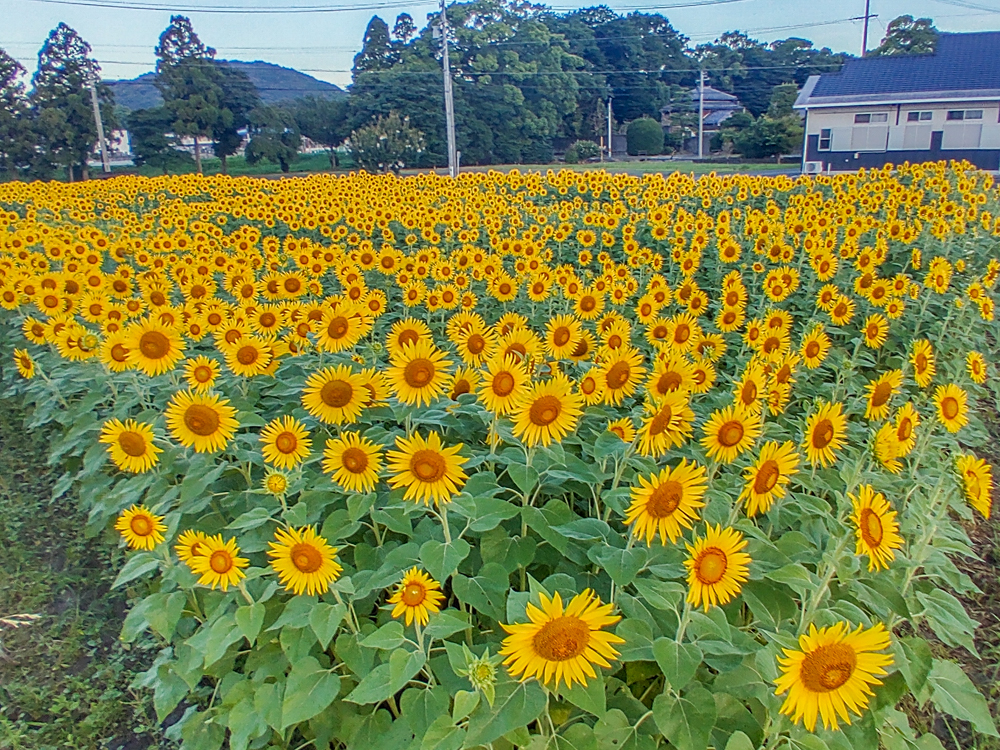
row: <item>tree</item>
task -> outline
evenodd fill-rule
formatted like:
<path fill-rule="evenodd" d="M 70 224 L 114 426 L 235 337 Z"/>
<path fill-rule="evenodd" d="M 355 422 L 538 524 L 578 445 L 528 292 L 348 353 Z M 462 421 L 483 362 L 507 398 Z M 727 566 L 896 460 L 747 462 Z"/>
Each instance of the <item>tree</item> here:
<path fill-rule="evenodd" d="M 76 167 L 85 180 L 89 175 L 88 160 L 98 140 L 98 133 L 94 117 L 89 86 L 93 81 L 97 89 L 103 124 L 107 130 L 114 129 L 113 95 L 107 86 L 99 82 L 100 67 L 90 56 L 91 48 L 75 31 L 64 23 L 60 23 L 49 35 L 39 53 L 38 68 L 32 79 L 33 89 L 30 99 L 34 112 L 39 145 L 51 161 L 65 167 L 70 181 L 74 179 Z"/>
<path fill-rule="evenodd" d="M 785 83 L 774 87 L 768 109 L 767 113 L 768 117 L 777 118 L 791 116 L 795 114 L 793 106 L 798 96 L 798 87 L 793 83 Z"/>
<path fill-rule="evenodd" d="M 215 50 L 204 45 L 194 31 L 189 19 L 183 16 L 171 16 L 170 24 L 161 35 L 155 51 L 157 57 L 156 72 L 156 85 L 164 100 L 164 105 L 173 117 L 172 131 L 179 136 L 187 135 L 194 138 L 194 155 L 197 171 L 202 172 L 199 138 L 209 137 L 220 124 L 223 93 L 219 68 L 214 59 Z"/>
<path fill-rule="evenodd" d="M 133 110 L 127 115 L 126 125 L 128 129 L 133 160 L 137 166 L 148 166 L 162 170 L 165 175 L 172 169 L 176 169 L 192 163 L 191 155 L 176 148 L 176 139 L 168 134 L 173 123 L 172 114 L 163 106 L 155 108 Z"/>
<path fill-rule="evenodd" d="M 21 65 L 0 48 L 0 180 L 14 178 L 20 175 L 30 162 L 30 154 L 32 150 L 32 140 L 29 136 L 28 104 L 24 85 L 20 80 L 26 71 Z"/>
<path fill-rule="evenodd" d="M 645 117 L 632 121 L 627 127 L 627 151 L 629 155 L 657 155 L 662 153 L 664 137 L 662 127 L 659 122 L 651 118 Z"/>
<path fill-rule="evenodd" d="M 387 117 L 378 117 L 374 122 L 351 133 L 350 144 L 352 155 L 356 164 L 367 171 L 385 173 L 391 171 L 397 174 L 403 167 L 414 165 L 423 149 L 423 134 L 409 125 L 408 118 L 402 118 L 394 112 Z"/>
<path fill-rule="evenodd" d="M 384 20 L 375 14 L 370 21 L 365 32 L 362 50 L 355 56 L 353 68 L 355 72 L 361 72 L 387 69 L 392 66 L 395 56 L 393 50 L 388 27 Z"/>
<path fill-rule="evenodd" d="M 915 54 L 929 54 L 934 52 L 939 33 L 930 18 L 915 19 L 909 15 L 902 15 L 890 22 L 886 29 L 886 34 L 879 47 L 867 54 L 871 56 L 885 56 Z"/>
<path fill-rule="evenodd" d="M 417 33 L 417 28 L 411 16 L 407 13 L 403 13 L 398 15 L 395 21 L 392 33 L 395 38 L 404 45 Z"/>
<path fill-rule="evenodd" d="M 796 117 L 789 117 L 774 119 L 765 115 L 759 118 L 750 126 L 736 135 L 733 142 L 736 151 L 748 158 L 763 158 L 793 153 L 801 147 L 803 130 Z"/>
<path fill-rule="evenodd" d="M 246 149 L 246 159 L 249 164 L 256 164 L 264 158 L 279 165 L 282 172 L 289 173 L 290 165 L 297 155 L 302 139 L 291 110 L 275 106 L 261 106 L 252 111 L 249 116 L 250 132 L 250 139 Z"/>
<path fill-rule="evenodd" d="M 298 100 L 295 104 L 293 110 L 295 121 L 302 135 L 327 148 L 330 161 L 331 168 L 337 168 L 336 148 L 351 134 L 348 124 L 349 104 L 346 98 L 331 100 L 311 96 Z"/>
<path fill-rule="evenodd" d="M 221 94 L 219 102 L 219 115 L 212 129 L 215 155 L 220 158 L 222 174 L 228 174 L 227 157 L 236 154 L 243 144 L 243 138 L 239 131 L 249 127 L 249 113 L 263 104 L 255 86 L 245 72 L 222 63 L 217 70 Z"/>

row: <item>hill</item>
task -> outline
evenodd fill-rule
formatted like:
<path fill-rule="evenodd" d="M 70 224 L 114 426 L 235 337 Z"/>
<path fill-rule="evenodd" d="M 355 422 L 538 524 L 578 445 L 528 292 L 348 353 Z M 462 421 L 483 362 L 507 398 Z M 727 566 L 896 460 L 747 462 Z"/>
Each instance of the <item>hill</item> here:
<path fill-rule="evenodd" d="M 265 104 L 273 104 L 291 101 L 310 95 L 322 98 L 337 98 L 347 95 L 340 87 L 317 79 L 299 71 L 263 61 L 234 61 L 219 61 L 245 72 L 256 87 Z M 130 80 L 115 80 L 106 82 L 114 93 L 116 104 L 128 110 L 156 107 L 163 102 L 154 84 L 156 73 L 148 72 Z"/>

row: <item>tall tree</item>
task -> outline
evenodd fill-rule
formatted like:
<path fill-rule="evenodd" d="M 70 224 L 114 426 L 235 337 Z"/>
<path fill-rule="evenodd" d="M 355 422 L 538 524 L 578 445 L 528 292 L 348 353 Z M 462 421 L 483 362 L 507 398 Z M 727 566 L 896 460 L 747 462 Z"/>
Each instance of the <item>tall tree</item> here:
<path fill-rule="evenodd" d="M 896 18 L 888 24 L 885 35 L 879 47 L 867 54 L 871 56 L 886 56 L 912 54 L 928 54 L 934 52 L 939 33 L 930 18 L 915 19 L 909 15 L 903 15 Z"/>
<path fill-rule="evenodd" d="M 388 26 L 383 19 L 376 15 L 370 20 L 365 32 L 362 50 L 355 56 L 353 68 L 355 72 L 364 72 L 387 69 L 396 61 Z"/>
<path fill-rule="evenodd" d="M 395 21 L 392 34 L 400 43 L 406 45 L 417 32 L 417 27 L 409 13 L 403 13 L 398 15 Z"/>
<path fill-rule="evenodd" d="M 64 23 L 60 23 L 49 35 L 38 55 L 38 68 L 32 79 L 33 89 L 30 99 L 33 108 L 41 147 L 53 162 L 65 167 L 70 181 L 74 179 L 76 167 L 84 180 L 89 176 L 88 161 L 98 138 L 89 87 L 92 81 L 97 88 L 103 123 L 107 130 L 114 128 L 113 95 L 107 86 L 99 82 L 100 68 L 96 61 L 90 57 L 91 48 L 74 30 Z"/>
<path fill-rule="evenodd" d="M 28 136 L 28 104 L 23 83 L 20 78 L 27 72 L 22 66 L 2 49 L 0 49 L 0 180 L 14 178 L 20 175 L 29 162 L 31 140 Z"/>
<path fill-rule="evenodd" d="M 348 100 L 344 98 L 332 100 L 310 96 L 299 100 L 294 105 L 293 112 L 296 123 L 302 135 L 327 148 L 332 169 L 338 167 L 336 147 L 343 143 L 350 134 L 348 115 Z"/>
<path fill-rule="evenodd" d="M 192 160 L 189 154 L 176 148 L 176 139 L 168 135 L 173 121 L 171 113 L 163 106 L 154 108 L 133 110 L 128 114 L 126 123 L 129 133 L 131 151 L 136 166 L 148 166 L 162 170 L 166 175 L 169 170 L 192 164 Z"/>
<path fill-rule="evenodd" d="M 157 57 L 156 72 L 156 84 L 174 121 L 172 127 L 175 134 L 190 136 L 194 139 L 194 156 L 198 173 L 202 172 L 199 138 L 208 138 L 220 123 L 223 93 L 219 68 L 214 59 L 216 50 L 204 45 L 195 32 L 189 18 L 176 15 L 171 17 L 170 24 L 161 35 L 155 51 Z"/>
<path fill-rule="evenodd" d="M 291 163 L 297 155 L 302 140 L 292 112 L 285 108 L 274 106 L 261 106 L 251 112 L 249 117 L 250 125 L 250 139 L 245 151 L 248 164 L 256 164 L 264 158 L 279 165 L 282 172 L 289 172 Z"/>
<path fill-rule="evenodd" d="M 243 144 L 243 137 L 240 132 L 249 126 L 249 114 L 263 103 L 253 83 L 245 72 L 223 63 L 218 69 L 221 92 L 219 117 L 213 127 L 212 133 L 215 153 L 220 159 L 222 174 L 228 174 L 227 157 L 237 153 Z"/>

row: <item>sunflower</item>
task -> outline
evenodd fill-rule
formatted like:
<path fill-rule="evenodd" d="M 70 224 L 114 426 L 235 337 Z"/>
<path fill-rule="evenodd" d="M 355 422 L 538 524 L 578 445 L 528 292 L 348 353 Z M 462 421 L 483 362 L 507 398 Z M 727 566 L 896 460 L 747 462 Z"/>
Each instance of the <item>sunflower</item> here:
<path fill-rule="evenodd" d="M 767 375 L 763 367 L 758 363 L 752 362 L 745 370 L 743 377 L 734 385 L 734 404 L 748 413 L 759 414 L 761 409 L 761 400 L 765 397 L 767 388 Z"/>
<path fill-rule="evenodd" d="M 981 385 L 986 382 L 987 372 L 987 365 L 985 359 L 982 354 L 976 351 L 970 351 L 967 356 L 966 361 L 966 365 L 967 371 L 971 379 L 977 384 Z"/>
<path fill-rule="evenodd" d="M 263 445 L 262 452 L 264 460 L 280 469 L 291 469 L 301 463 L 309 456 L 311 444 L 309 433 L 304 424 L 290 416 L 284 416 L 274 420 L 263 429 L 260 434 L 260 440 Z"/>
<path fill-rule="evenodd" d="M 33 379 L 36 367 L 34 361 L 26 349 L 15 349 L 13 354 L 15 363 L 18 371 L 21 376 L 26 379 Z"/>
<path fill-rule="evenodd" d="M 627 417 L 608 422 L 606 430 L 618 436 L 625 443 L 630 444 L 634 441 L 636 434 L 634 424 L 631 418 Z"/>
<path fill-rule="evenodd" d="M 967 393 L 961 388 L 953 383 L 937 387 L 934 396 L 939 421 L 944 425 L 949 432 L 955 433 L 968 423 Z"/>
<path fill-rule="evenodd" d="M 278 528 L 275 533 L 275 542 L 270 542 L 268 555 L 271 559 L 271 566 L 278 575 L 281 583 L 287 590 L 295 594 L 322 595 L 329 589 L 330 584 L 338 578 L 343 569 L 335 559 L 337 548 L 330 546 L 326 539 L 318 535 L 313 527 L 305 527 L 301 529 L 290 528 L 286 531 Z"/>
<path fill-rule="evenodd" d="M 207 391 L 213 386 L 220 371 L 219 361 L 200 355 L 186 361 L 184 370 L 185 378 L 190 388 L 199 392 Z"/>
<path fill-rule="evenodd" d="M 857 496 L 849 494 L 853 507 L 851 519 L 855 526 L 857 540 L 856 555 L 868 554 L 869 559 L 868 568 L 869 572 L 888 567 L 894 556 L 893 550 L 901 548 L 903 541 L 899 534 L 899 526 L 895 519 L 897 514 L 893 511 L 882 493 L 874 490 L 871 485 L 860 485 Z"/>
<path fill-rule="evenodd" d="M 421 341 L 433 342 L 432 334 L 428 326 L 422 321 L 408 317 L 393 324 L 386 340 L 386 344 L 390 357 L 401 354 L 404 346 L 413 345 Z"/>
<path fill-rule="evenodd" d="M 325 312 L 322 319 L 315 327 L 318 334 L 318 345 L 321 350 L 329 352 L 336 352 L 343 351 L 353 348 L 358 342 L 371 328 L 371 318 L 363 314 L 360 308 L 355 309 L 354 305 L 347 305 Z"/>
<path fill-rule="evenodd" d="M 122 536 L 130 547 L 134 549 L 151 550 L 165 539 L 163 533 L 168 527 L 162 523 L 164 516 L 153 515 L 145 505 L 134 505 L 122 511 L 115 524 L 115 528 Z"/>
<path fill-rule="evenodd" d="M 171 327 L 163 326 L 151 319 L 147 319 L 129 329 L 127 338 L 124 344 L 128 351 L 129 362 L 149 376 L 154 376 L 172 370 L 184 355 L 184 339 Z"/>
<path fill-rule="evenodd" d="M 688 588 L 687 601 L 695 607 L 703 605 L 706 612 L 713 606 L 726 604 L 739 594 L 742 583 L 748 579 L 750 556 L 742 551 L 748 544 L 738 530 L 708 524 L 705 538 L 695 537 L 693 545 L 685 544 L 689 555 L 684 564 L 688 571 Z"/>
<path fill-rule="evenodd" d="M 388 481 L 391 488 L 406 487 L 404 498 L 429 505 L 432 500 L 436 505 L 447 502 L 465 483 L 467 476 L 461 466 L 469 460 L 458 455 L 459 451 L 464 447 L 461 443 L 445 449 L 437 432 L 431 431 L 426 439 L 416 433 L 410 438 L 396 437 L 396 446 L 401 450 L 388 452 L 388 468 L 392 475 Z"/>
<path fill-rule="evenodd" d="M 828 336 L 821 325 L 817 325 L 805 336 L 800 347 L 800 351 L 803 361 L 807 368 L 812 369 L 819 367 L 827 355 L 831 348 L 832 344 Z"/>
<path fill-rule="evenodd" d="M 970 504 L 986 518 L 990 517 L 991 510 L 993 483 L 991 465 L 984 460 L 971 455 L 960 455 L 956 460 L 956 468 L 963 480 L 963 491 Z"/>
<path fill-rule="evenodd" d="M 734 404 L 712 413 L 709 419 L 703 426 L 704 436 L 700 443 L 706 450 L 709 458 L 725 463 L 730 463 L 741 454 L 750 448 L 760 433 L 761 428 L 759 415 L 745 410 Z"/>
<path fill-rule="evenodd" d="M 398 353 L 391 357 L 387 377 L 400 402 L 410 405 L 429 405 L 443 394 L 449 386 L 450 377 L 446 371 L 452 364 L 451 360 L 446 360 L 444 352 L 437 349 L 431 341 L 425 339 L 413 344 L 403 345 Z"/>
<path fill-rule="evenodd" d="M 467 367 L 462 367 L 457 370 L 452 377 L 449 396 L 452 401 L 457 401 L 460 395 L 469 394 L 474 395 L 480 383 L 480 375 L 478 371 Z"/>
<path fill-rule="evenodd" d="M 483 403 L 486 409 L 500 416 L 511 413 L 524 394 L 529 377 L 523 364 L 513 354 L 505 357 L 497 355 L 488 362 L 478 389 L 478 397 Z"/>
<path fill-rule="evenodd" d="M 474 366 L 480 366 L 493 356 L 497 339 L 495 332 L 485 328 L 475 328 L 456 333 L 454 342 L 460 356 L 467 365 Z"/>
<path fill-rule="evenodd" d="M 775 500 L 784 497 L 790 479 L 797 471 L 800 458 L 792 442 L 787 441 L 782 444 L 775 442 L 767 442 L 763 444 L 757 461 L 744 472 L 745 485 L 739 497 L 740 501 L 746 499 L 746 512 L 749 517 L 753 517 L 760 513 L 768 512 Z"/>
<path fill-rule="evenodd" d="M 203 532 L 189 529 L 181 533 L 178 537 L 174 549 L 180 561 L 187 563 L 194 557 L 203 553 L 203 544 L 208 537 Z"/>
<path fill-rule="evenodd" d="M 512 413 L 513 427 L 513 434 L 530 448 L 540 444 L 547 446 L 553 442 L 559 442 L 576 427 L 583 407 L 583 399 L 573 391 L 571 382 L 565 375 L 559 374 L 545 381 L 540 382 L 531 387 Z"/>
<path fill-rule="evenodd" d="M 104 423 L 99 441 L 108 445 L 108 452 L 112 460 L 119 469 L 134 473 L 145 473 L 158 463 L 158 454 L 163 451 L 153 444 L 154 435 L 152 425 L 128 419 L 124 423 L 117 419 L 112 419 Z"/>
<path fill-rule="evenodd" d="M 240 338 L 234 344 L 223 348 L 227 366 L 235 375 L 242 377 L 251 377 L 265 373 L 270 365 L 273 357 L 271 346 L 267 342 L 248 335 Z"/>
<path fill-rule="evenodd" d="M 878 678 L 887 674 L 885 668 L 893 663 L 892 655 L 875 653 L 890 648 L 890 636 L 881 622 L 866 631 L 861 624 L 852 632 L 848 623 L 841 622 L 819 630 L 811 623 L 809 633 L 799 636 L 799 650 L 783 649 L 784 656 L 778 659 L 782 673 L 775 681 L 777 695 L 789 692 L 779 712 L 792 717 L 795 724 L 804 719 L 806 730 L 815 731 L 817 716 L 821 716 L 825 728 L 839 729 L 838 716 L 849 724 L 851 720 L 848 710 L 860 716 L 873 694 L 870 686 L 883 684 Z"/>
<path fill-rule="evenodd" d="M 662 457 L 670 448 L 684 444 L 689 439 L 693 429 L 694 414 L 690 407 L 687 394 L 682 392 L 670 392 L 661 399 L 647 401 L 647 414 L 640 430 L 639 453 L 644 456 Z"/>
<path fill-rule="evenodd" d="M 888 336 L 889 326 L 887 319 L 880 314 L 876 313 L 867 318 L 862 329 L 865 345 L 869 348 L 876 349 L 881 347 L 885 342 Z"/>
<path fill-rule="evenodd" d="M 842 404 L 836 403 L 820 402 L 819 408 L 806 421 L 804 446 L 808 460 L 814 467 L 817 463 L 824 467 L 834 463 L 836 459 L 835 452 L 843 447 L 846 443 L 847 417 L 843 412 Z"/>
<path fill-rule="evenodd" d="M 640 351 L 631 347 L 623 347 L 612 354 L 602 367 L 600 375 L 604 388 L 603 399 L 604 403 L 617 405 L 621 404 L 624 398 L 633 394 L 646 370 L 642 367 L 643 357 Z"/>
<path fill-rule="evenodd" d="M 335 367 L 328 367 L 310 375 L 305 384 L 301 399 L 303 405 L 307 412 L 327 424 L 340 424 L 357 422 L 372 393 L 365 386 L 365 378 L 361 375 L 353 372 L 348 365 L 339 365 Z"/>
<path fill-rule="evenodd" d="M 198 394 L 189 390 L 176 393 L 167 407 L 165 414 L 167 426 L 173 436 L 185 447 L 194 447 L 196 452 L 214 452 L 226 447 L 240 425 L 235 418 L 236 409 L 229 405 L 229 401 L 218 396 Z"/>
<path fill-rule="evenodd" d="M 215 589 L 218 585 L 224 592 L 231 586 L 236 586 L 245 576 L 242 569 L 249 565 L 248 559 L 239 557 L 239 550 L 234 537 L 224 542 L 221 534 L 205 537 L 200 545 L 198 554 L 190 558 L 187 563 L 193 572 L 199 576 L 198 583 Z"/>
<path fill-rule="evenodd" d="M 695 388 L 694 367 L 683 354 L 660 354 L 656 359 L 653 371 L 646 383 L 647 392 L 658 400 L 662 398 L 668 393 L 677 392 L 685 393 Z"/>
<path fill-rule="evenodd" d="M 405 623 L 408 627 L 415 619 L 419 626 L 427 626 L 430 614 L 440 612 L 440 605 L 446 597 L 440 591 L 440 584 L 418 568 L 414 567 L 405 573 L 396 590 L 387 601 L 393 605 L 392 618 L 405 617 Z"/>
<path fill-rule="evenodd" d="M 582 337 L 582 325 L 573 315 L 562 315 L 551 319 L 547 324 L 546 329 L 545 346 L 546 350 L 551 357 L 558 360 L 570 358 L 574 350 Z"/>
<path fill-rule="evenodd" d="M 936 370 L 935 357 L 933 348 L 929 341 L 925 340 L 917 340 L 913 342 L 913 348 L 910 357 L 910 361 L 914 368 L 914 379 L 921 388 L 926 388 L 930 383 L 934 376 Z"/>
<path fill-rule="evenodd" d="M 381 465 L 381 457 L 380 446 L 355 432 L 345 431 L 339 437 L 327 440 L 323 456 L 322 471 L 332 476 L 332 480 L 349 492 L 365 493 L 373 490 L 378 480 L 378 476 Z"/>
<path fill-rule="evenodd" d="M 897 447 L 898 456 L 905 456 L 911 452 L 916 442 L 916 429 L 920 423 L 920 415 L 909 401 L 898 410 L 893 431 Z"/>
<path fill-rule="evenodd" d="M 264 490 L 273 496 L 277 497 L 284 496 L 288 489 L 289 484 L 289 480 L 287 475 L 279 471 L 271 470 L 265 475 L 262 485 Z"/>
<path fill-rule="evenodd" d="M 877 421 L 883 419 L 890 413 L 890 401 L 893 395 L 899 392 L 903 379 L 902 370 L 890 370 L 871 381 L 866 386 L 866 406 L 865 419 Z"/>
<path fill-rule="evenodd" d="M 602 629 L 618 622 L 622 618 L 612 614 L 613 604 L 604 604 L 589 588 L 574 597 L 564 608 L 560 594 L 556 592 L 551 598 L 544 593 L 539 594 L 540 608 L 529 602 L 526 609 L 528 623 L 501 624 L 509 636 L 505 638 L 500 652 L 512 676 L 525 680 L 534 676 L 548 686 L 554 680 L 553 688 L 557 689 L 562 681 L 570 689 L 575 681 L 585 688 L 587 678 L 596 679 L 597 675 L 592 665 L 610 668 L 609 662 L 620 655 L 613 646 L 626 642 L 623 638 Z"/>
<path fill-rule="evenodd" d="M 631 488 L 632 503 L 626 511 L 626 525 L 634 524 L 632 532 L 635 537 L 644 539 L 650 547 L 654 536 L 658 533 L 662 544 L 675 542 L 682 532 L 682 528 L 692 528 L 698 509 L 705 505 L 702 499 L 707 491 L 707 471 L 703 465 L 683 459 L 674 469 L 668 467 L 648 478 L 638 475 L 638 485 Z"/>

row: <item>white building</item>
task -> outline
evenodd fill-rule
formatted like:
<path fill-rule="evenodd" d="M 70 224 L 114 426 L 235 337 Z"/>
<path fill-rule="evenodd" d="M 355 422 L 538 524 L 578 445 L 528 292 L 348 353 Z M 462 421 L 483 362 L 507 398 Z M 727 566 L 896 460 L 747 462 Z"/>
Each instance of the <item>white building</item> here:
<path fill-rule="evenodd" d="M 805 138 L 802 169 L 807 172 L 848 171 L 894 163 L 965 159 L 986 170 L 1000 170 L 1000 32 L 941 34 L 933 54 L 872 57 L 849 60 L 839 72 L 809 77 L 794 106 L 805 114 Z"/>

